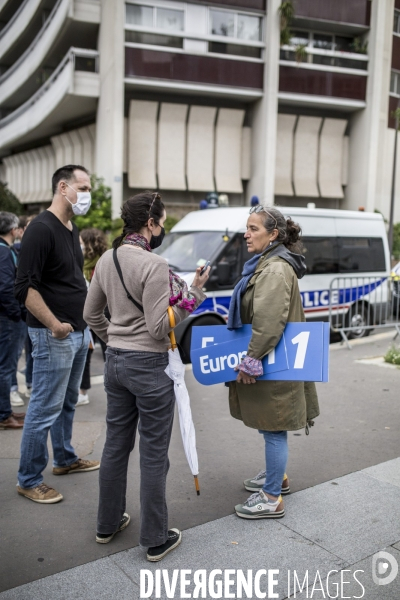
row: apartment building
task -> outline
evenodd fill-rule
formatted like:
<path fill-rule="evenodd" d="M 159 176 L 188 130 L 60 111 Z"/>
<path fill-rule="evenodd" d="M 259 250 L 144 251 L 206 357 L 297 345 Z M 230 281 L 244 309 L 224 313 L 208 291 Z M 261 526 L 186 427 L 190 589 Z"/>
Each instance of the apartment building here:
<path fill-rule="evenodd" d="M 267 203 L 305 207 L 311 201 L 318 207 L 375 210 L 389 216 L 395 129 L 394 111 L 400 104 L 400 0 L 293 0 L 294 16 L 282 46 L 281 30 L 285 25 L 279 0 L 0 0 L 0 177 L 23 203 L 35 206 L 51 201 L 50 178 L 55 168 L 71 162 L 84 164 L 112 188 L 114 217 L 118 215 L 123 200 L 140 189 L 160 189 L 170 210 L 183 211 L 193 208 L 210 190 L 228 194 L 230 205 L 247 204 L 254 193 Z M 398 152 L 395 221 L 400 221 L 400 156 Z"/>

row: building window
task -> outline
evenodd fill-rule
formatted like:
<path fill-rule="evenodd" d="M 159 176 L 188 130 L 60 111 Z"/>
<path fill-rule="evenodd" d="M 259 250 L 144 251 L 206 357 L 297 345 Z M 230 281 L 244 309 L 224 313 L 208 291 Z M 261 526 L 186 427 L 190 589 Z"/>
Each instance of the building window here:
<path fill-rule="evenodd" d="M 396 10 L 395 8 L 394 13 L 394 19 L 393 32 L 400 35 L 400 10 Z"/>
<path fill-rule="evenodd" d="M 225 11 L 210 9 L 210 34 L 221 37 L 233 38 L 245 42 L 260 42 L 262 38 L 261 18 L 257 16 L 224 10 Z M 243 44 L 236 44 L 232 42 L 210 41 L 208 45 L 209 52 L 223 54 L 242 56 L 254 58 L 261 58 L 261 47 L 254 46 Z"/>
<path fill-rule="evenodd" d="M 391 70 L 390 89 L 390 93 L 395 95 L 400 96 L 400 72 Z"/>
<path fill-rule="evenodd" d="M 194 47 L 196 52 L 220 54 L 242 57 L 252 60 L 261 60 L 263 48 L 262 35 L 262 17 L 250 13 L 219 9 L 208 9 L 207 18 L 199 29 L 198 35 L 192 32 L 185 34 L 185 16 L 191 9 L 191 5 L 185 6 L 184 10 L 166 7 L 162 0 L 155 0 L 154 5 L 126 2 L 125 28 L 125 42 L 129 44 L 137 44 L 170 47 L 184 51 L 188 51 Z"/>
<path fill-rule="evenodd" d="M 131 25 L 136 25 L 144 27 L 148 27 L 152 28 L 154 25 L 154 11 L 153 7 L 126 4 L 126 24 Z"/>
<path fill-rule="evenodd" d="M 164 35 L 161 33 L 144 32 L 143 29 L 152 30 L 152 29 L 163 30 L 169 34 L 181 32 L 184 30 L 184 11 L 180 10 L 165 8 L 158 6 L 150 6 L 131 4 L 126 4 L 126 25 L 131 27 L 125 31 L 125 42 L 179 48 L 183 48 L 183 38 L 170 35 Z"/>
<path fill-rule="evenodd" d="M 154 28 L 163 29 L 169 31 L 183 31 L 184 27 L 184 11 L 164 8 L 130 4 L 126 4 L 126 24 L 130 25 L 134 25 L 147 28 Z"/>
<path fill-rule="evenodd" d="M 366 70 L 368 65 L 368 61 L 366 53 L 366 44 L 361 39 L 339 35 L 301 31 L 293 31 L 289 45 L 281 48 L 280 56 L 281 60 L 292 61 L 292 62 L 314 64 L 351 69 Z"/>
<path fill-rule="evenodd" d="M 250 41 L 261 41 L 261 18 L 257 16 L 249 15 L 227 11 L 221 11 L 210 9 L 210 33 L 215 35 L 240 39 Z"/>
<path fill-rule="evenodd" d="M 184 12 L 179 10 L 168 9 L 162 8 L 156 8 L 156 27 L 162 29 L 170 31 L 183 31 L 184 27 Z"/>

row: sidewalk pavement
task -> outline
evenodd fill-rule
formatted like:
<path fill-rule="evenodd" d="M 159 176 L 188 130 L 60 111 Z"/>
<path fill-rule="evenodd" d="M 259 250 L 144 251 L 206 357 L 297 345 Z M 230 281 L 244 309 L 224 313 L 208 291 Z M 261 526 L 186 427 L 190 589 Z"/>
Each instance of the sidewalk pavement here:
<path fill-rule="evenodd" d="M 373 555 L 382 549 L 391 554 L 393 563 L 400 563 L 400 457 L 293 494 L 285 498 L 286 516 L 280 520 L 247 521 L 232 515 L 184 531 L 181 546 L 166 556 L 162 562 L 154 564 L 147 562 L 144 549 L 136 547 L 1 593 L 0 600 L 111 600 L 135 600 L 140 598 L 140 584 L 141 570 L 166 569 L 171 580 L 174 569 L 189 570 L 185 577 L 192 583 L 185 588 L 188 594 L 193 591 L 193 572 L 205 568 L 208 577 L 213 569 L 253 570 L 253 574 L 260 569 L 276 569 L 280 571 L 273 576 L 279 583 L 274 589 L 282 600 L 288 597 L 288 573 L 293 594 L 294 570 L 301 586 L 307 573 L 309 588 L 291 597 L 320 599 L 325 597 L 362 598 L 369 600 L 397 600 L 400 596 L 400 574 L 388 585 L 374 583 L 372 577 Z M 382 583 L 394 567 L 384 562 L 380 570 L 378 560 L 377 573 Z M 181 598 L 182 590 L 179 573 L 175 595 L 170 597 Z M 261 592 L 267 591 L 267 576 L 260 579 Z M 151 598 L 168 598 L 163 584 L 160 595 L 151 594 Z M 338 571 L 331 574 L 327 585 L 326 578 L 329 571 Z M 234 584 L 230 590 L 236 597 Z M 213 597 L 230 597 L 223 594 Z"/>
<path fill-rule="evenodd" d="M 98 472 L 60 477 L 52 476 L 50 463 L 45 473 L 45 481 L 61 491 L 65 498 L 63 502 L 49 507 L 29 502 L 15 493 L 21 431 L 4 431 L 0 437 L 0 600 L 13 599 L 89 600 L 93 598 L 119 600 L 140 598 L 140 570 L 165 569 L 171 578 L 175 569 L 207 570 L 240 569 L 246 574 L 248 569 L 279 569 L 279 598 L 286 598 L 288 570 L 291 574 L 291 589 L 295 570 L 301 584 L 308 571 L 309 597 L 318 600 L 329 597 L 325 583 L 313 585 L 318 575 L 324 583 L 328 571 L 344 569 L 341 595 L 335 594 L 335 573 L 331 574 L 330 597 L 362 597 L 371 600 L 399 600 L 400 575 L 389 585 L 376 585 L 372 580 L 372 555 L 385 547 L 400 563 L 400 457 L 399 368 L 380 368 L 374 357 L 384 355 L 394 334 L 384 333 L 354 343 L 352 351 L 337 345 L 331 346 L 331 384 L 318 384 L 321 414 L 308 437 L 302 432 L 291 432 L 288 470 L 293 494 L 285 498 L 286 516 L 278 521 L 243 521 L 232 514 L 234 505 L 249 496 L 240 482 L 258 471 L 263 453 L 261 436 L 229 416 L 225 387 L 214 386 L 212 391 L 197 384 L 189 370 L 186 376 L 192 402 L 201 468 L 201 496 L 197 498 L 184 455 L 177 420 L 174 427 L 170 450 L 171 466 L 168 481 L 169 524 L 184 530 L 182 545 L 157 565 L 148 562 L 142 549 L 138 547 L 139 479 L 137 448 L 133 453 L 129 468 L 128 491 L 128 511 L 132 516 L 132 524 L 109 544 L 101 545 L 94 542 L 98 490 Z M 90 404 L 77 409 L 74 428 L 74 443 L 80 455 L 100 460 L 104 439 L 105 395 L 101 384 L 102 358 L 93 354 L 93 387 L 90 393 Z M 356 575 L 366 589 L 365 594 L 353 575 L 358 568 L 365 572 Z M 179 587 L 173 597 L 181 598 Z M 261 577 L 261 588 L 267 578 Z"/>

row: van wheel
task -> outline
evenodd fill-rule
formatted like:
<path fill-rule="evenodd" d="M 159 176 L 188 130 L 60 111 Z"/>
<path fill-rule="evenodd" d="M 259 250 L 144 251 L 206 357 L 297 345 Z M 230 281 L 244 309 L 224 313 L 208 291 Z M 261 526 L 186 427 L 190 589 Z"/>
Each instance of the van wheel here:
<path fill-rule="evenodd" d="M 369 336 L 371 329 L 365 328 L 372 323 L 372 309 L 366 303 L 359 303 L 351 306 L 346 316 L 345 325 L 347 327 L 357 327 L 347 333 L 348 339 L 360 339 Z"/>
<path fill-rule="evenodd" d="M 211 316 L 206 316 L 196 319 L 192 325 L 188 328 L 185 334 L 181 343 L 181 347 L 184 354 L 183 363 L 188 364 L 191 362 L 190 357 L 190 351 L 192 332 L 192 326 L 206 326 L 223 325 L 222 321 L 217 317 L 213 315 L 209 315 Z"/>

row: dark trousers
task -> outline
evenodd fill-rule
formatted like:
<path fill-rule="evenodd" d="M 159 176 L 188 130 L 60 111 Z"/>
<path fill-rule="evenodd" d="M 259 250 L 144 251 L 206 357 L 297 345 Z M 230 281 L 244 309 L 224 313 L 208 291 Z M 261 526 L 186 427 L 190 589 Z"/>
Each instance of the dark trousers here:
<path fill-rule="evenodd" d="M 80 389 L 84 390 L 88 390 L 91 388 L 90 377 L 90 367 L 93 350 L 92 348 L 88 348 L 88 352 L 87 354 L 85 366 L 80 387 Z M 99 341 L 102 350 L 104 361 L 105 359 L 105 352 L 107 347 L 104 341 L 99 338 L 95 335 L 93 331 L 91 331 L 92 337 L 95 343 Z"/>
<path fill-rule="evenodd" d="M 84 390 L 88 390 L 91 388 L 90 375 L 90 369 L 91 357 L 94 349 L 88 348 L 85 365 L 80 386 L 80 389 Z"/>
<path fill-rule="evenodd" d="M 163 544 L 167 541 L 168 529 L 168 514 L 166 502 L 166 479 L 169 468 L 168 452 L 173 422 L 175 398 L 172 380 L 164 372 L 168 362 L 168 354 L 123 350 L 107 347 L 104 380 L 107 397 L 107 435 L 102 457 L 99 478 L 100 491 L 97 533 L 110 534 L 116 531 L 126 507 L 127 468 L 130 454 L 134 447 L 137 424 L 139 429 L 140 439 L 139 445 L 141 478 L 140 485 L 140 512 L 141 516 L 140 533 L 140 542 L 142 546 L 151 547 Z"/>
<path fill-rule="evenodd" d="M 11 415 L 12 411 L 10 401 L 10 394 L 13 376 L 16 372 L 18 360 L 18 352 L 23 322 L 17 322 L 12 321 L 2 314 L 0 317 L 0 421 L 6 420 Z"/>

